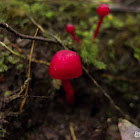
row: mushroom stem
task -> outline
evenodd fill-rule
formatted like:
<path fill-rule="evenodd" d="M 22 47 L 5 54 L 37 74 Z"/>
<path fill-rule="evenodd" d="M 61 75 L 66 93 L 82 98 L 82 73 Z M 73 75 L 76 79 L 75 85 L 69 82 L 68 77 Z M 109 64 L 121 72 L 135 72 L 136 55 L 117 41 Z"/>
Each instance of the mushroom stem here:
<path fill-rule="evenodd" d="M 103 21 L 104 16 L 100 16 L 100 18 L 96 29 L 93 37 L 93 41 L 98 35 L 98 33 L 101 25 Z"/>
<path fill-rule="evenodd" d="M 71 84 L 69 79 L 65 80 L 62 80 L 62 84 L 64 89 L 66 93 L 66 100 L 69 105 L 73 105 L 75 101 L 74 92 L 74 90 Z"/>
<path fill-rule="evenodd" d="M 80 39 L 78 37 L 77 38 L 73 32 L 72 34 L 71 34 L 74 40 L 78 43 L 80 43 Z"/>

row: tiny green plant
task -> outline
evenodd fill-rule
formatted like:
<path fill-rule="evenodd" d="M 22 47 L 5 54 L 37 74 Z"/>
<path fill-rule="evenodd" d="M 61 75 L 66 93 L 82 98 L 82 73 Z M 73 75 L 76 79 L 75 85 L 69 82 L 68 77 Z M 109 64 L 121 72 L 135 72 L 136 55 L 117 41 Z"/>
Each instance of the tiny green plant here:
<path fill-rule="evenodd" d="M 104 62 L 98 60 L 98 54 L 99 46 L 98 48 L 99 42 L 99 41 L 97 38 L 94 42 L 94 45 L 92 42 L 92 32 L 90 31 L 88 32 L 87 30 L 84 34 L 84 39 L 82 40 L 81 51 L 81 56 L 84 62 L 88 64 L 92 64 L 97 68 L 101 70 L 102 69 L 106 69 L 106 66 Z"/>
<path fill-rule="evenodd" d="M 23 64 L 19 63 L 20 59 L 18 57 L 14 56 L 11 55 L 9 51 L 3 51 L 2 53 L 1 51 L 0 62 L 0 72 L 3 72 L 8 71 L 8 64 L 10 64 L 15 65 L 17 70 L 20 69 L 24 68 L 23 67 Z"/>

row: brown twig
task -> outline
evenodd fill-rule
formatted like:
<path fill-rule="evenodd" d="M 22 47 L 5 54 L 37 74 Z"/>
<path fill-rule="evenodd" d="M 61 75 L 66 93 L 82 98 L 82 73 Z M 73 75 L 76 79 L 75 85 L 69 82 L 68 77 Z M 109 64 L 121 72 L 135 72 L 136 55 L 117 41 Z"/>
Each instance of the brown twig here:
<path fill-rule="evenodd" d="M 22 53 L 22 51 L 16 44 L 12 43 L 11 42 L 11 46 L 17 50 L 18 52 Z"/>
<path fill-rule="evenodd" d="M 6 49 L 14 55 L 23 59 L 25 59 L 27 58 L 23 55 L 17 53 L 11 49 L 2 42 L 0 40 L 0 45 Z M 41 60 L 37 60 L 33 58 L 32 57 L 31 62 L 37 63 L 44 64 L 48 66 L 50 65 L 50 63 L 46 61 Z M 29 56 L 27 54 L 28 58 L 29 60 Z"/>
<path fill-rule="evenodd" d="M 21 57 L 19 58 L 24 58 L 24 56 L 20 54 L 17 53 L 11 49 L 2 42 L 0 40 L 0 45 L 5 48 L 10 52 L 16 56 Z"/>
<path fill-rule="evenodd" d="M 45 31 L 43 27 L 34 20 L 33 17 L 29 16 L 31 15 L 26 14 L 28 18 L 32 21 L 32 23 L 38 27 L 42 32 L 50 36 L 55 39 L 57 43 L 65 49 L 69 49 L 66 47 L 65 46 L 58 37 L 54 36 L 54 35 L 49 33 Z"/>
<path fill-rule="evenodd" d="M 26 88 L 28 81 L 30 81 L 30 79 L 28 79 L 24 82 L 23 86 L 20 87 L 20 91 L 19 91 L 15 94 L 8 96 L 9 97 L 4 97 L 4 99 L 2 99 L 2 101 L 4 104 L 7 103 L 11 102 L 11 101 L 20 97 L 24 95 L 21 95 L 21 94 Z"/>
<path fill-rule="evenodd" d="M 48 66 L 50 65 L 50 63 L 46 61 L 41 60 L 31 59 L 31 62 L 42 64 L 44 64 Z"/>
<path fill-rule="evenodd" d="M 125 114 L 121 109 L 120 107 L 115 104 L 113 100 L 110 96 L 98 83 L 89 73 L 87 69 L 83 66 L 82 65 L 83 69 L 92 81 L 102 92 L 104 95 L 110 102 L 115 109 L 123 115 L 126 119 L 130 120 L 130 119 L 129 115 Z"/>
<path fill-rule="evenodd" d="M 116 76 L 108 74 L 102 74 L 101 76 L 105 78 L 112 79 L 113 80 L 124 81 L 132 83 L 138 83 L 139 81 L 139 79 L 133 79 L 121 76 Z"/>
<path fill-rule="evenodd" d="M 20 87 L 20 91 L 18 88 L 18 91 L 11 95 L 7 97 L 4 97 L 4 99 L 2 99 L 2 102 L 4 102 L 4 104 L 7 103 L 11 102 L 11 101 L 16 99 L 19 98 L 24 98 L 25 96 L 20 94 L 24 92 L 23 91 L 26 89 L 28 82 L 32 79 L 28 79 L 24 82 L 23 86 Z M 47 99 L 53 96 L 54 95 L 48 96 L 40 96 L 30 95 L 26 95 L 26 99 L 27 98 L 36 98 Z"/>
<path fill-rule="evenodd" d="M 28 75 L 28 79 L 30 79 L 31 67 L 31 61 L 33 53 L 35 41 L 34 39 L 33 41 L 30 53 L 29 60 L 29 64 Z M 27 98 L 26 96 L 28 95 L 29 83 L 29 82 L 28 80 L 27 86 L 25 91 L 24 98 L 21 103 L 20 108 L 20 112 L 22 112 L 23 108 Z M 36 36 L 38 32 L 38 27 L 37 29 L 34 36 L 36 37 Z"/>
<path fill-rule="evenodd" d="M 73 140 L 77 140 L 76 137 L 74 130 L 74 127 L 73 129 L 74 125 L 71 121 L 70 123 L 70 127 L 69 125 L 71 134 Z"/>
<path fill-rule="evenodd" d="M 42 32 L 46 32 L 45 31 L 41 25 L 36 22 L 33 18 L 34 17 L 29 16 L 31 15 L 26 14 L 27 17 L 31 20 L 33 24 L 37 26 Z"/>
<path fill-rule="evenodd" d="M 12 33 L 17 36 L 21 38 L 21 39 L 25 39 L 36 40 L 45 41 L 49 43 L 53 43 L 57 44 L 58 43 L 54 40 L 49 39 L 41 37 L 36 36 L 36 37 L 31 36 L 27 35 L 26 35 L 19 33 L 7 24 L 5 23 L 0 22 L 0 27 L 1 27 Z"/>
<path fill-rule="evenodd" d="M 53 96 L 38 96 L 32 95 L 28 95 L 25 97 L 32 98 L 38 98 L 43 99 L 47 99 Z M 20 97 L 24 97 L 22 94 Z"/>

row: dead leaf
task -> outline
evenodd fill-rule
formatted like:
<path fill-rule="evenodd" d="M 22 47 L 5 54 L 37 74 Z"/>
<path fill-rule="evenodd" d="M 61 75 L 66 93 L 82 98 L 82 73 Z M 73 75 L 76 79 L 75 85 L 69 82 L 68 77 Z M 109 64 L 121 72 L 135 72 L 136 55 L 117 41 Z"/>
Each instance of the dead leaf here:
<path fill-rule="evenodd" d="M 121 139 L 124 140 L 140 140 L 140 129 L 136 126 L 130 122 L 124 119 L 119 119 L 118 127 L 121 134 Z"/>

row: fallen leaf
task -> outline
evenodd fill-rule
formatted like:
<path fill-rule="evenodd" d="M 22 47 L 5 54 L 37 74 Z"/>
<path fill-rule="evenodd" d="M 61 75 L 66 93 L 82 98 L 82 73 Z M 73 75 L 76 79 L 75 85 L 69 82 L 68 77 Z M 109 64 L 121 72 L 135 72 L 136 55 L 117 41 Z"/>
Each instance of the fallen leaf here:
<path fill-rule="evenodd" d="M 124 140 L 140 140 L 140 128 L 139 128 L 130 122 L 124 119 L 119 119 L 118 127 L 121 134 L 121 139 Z"/>

